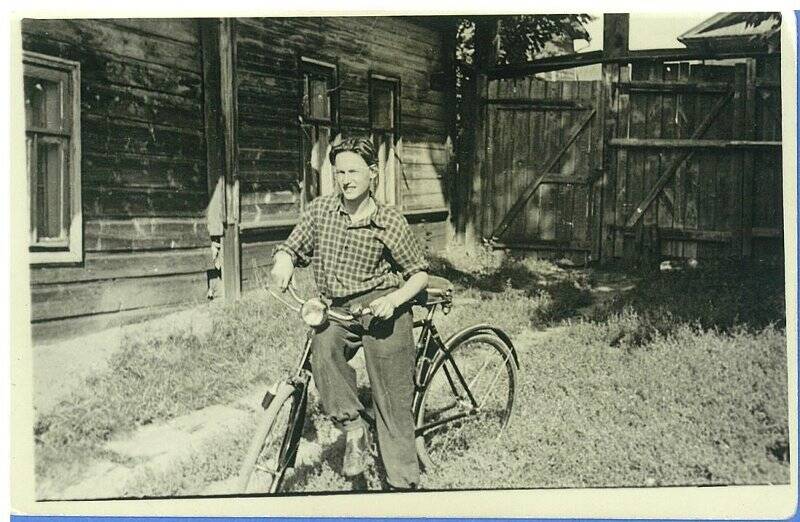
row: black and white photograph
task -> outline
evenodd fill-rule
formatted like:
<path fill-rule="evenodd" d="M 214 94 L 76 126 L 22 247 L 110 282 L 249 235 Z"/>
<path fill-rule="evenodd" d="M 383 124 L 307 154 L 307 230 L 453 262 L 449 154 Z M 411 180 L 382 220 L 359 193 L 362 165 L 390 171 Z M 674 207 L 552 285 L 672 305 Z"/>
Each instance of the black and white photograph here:
<path fill-rule="evenodd" d="M 782 142 L 788 112 L 782 42 L 794 65 L 794 17 L 776 12 L 628 12 L 195 17 L 19 17 L 12 75 L 14 210 L 12 229 L 27 284 L 14 298 L 23 308 L 14 374 L 29 384 L 29 400 L 13 389 L 13 408 L 30 410 L 30 424 L 17 425 L 31 458 L 14 463 L 31 479 L 32 504 L 43 510 L 60 501 L 180 500 L 217 501 L 339 497 L 425 502 L 444 492 L 641 491 L 702 487 L 711 493 L 741 486 L 788 487 L 795 476 L 796 340 L 787 320 L 787 284 L 793 288 L 794 244 L 784 243 L 796 214 Z"/>

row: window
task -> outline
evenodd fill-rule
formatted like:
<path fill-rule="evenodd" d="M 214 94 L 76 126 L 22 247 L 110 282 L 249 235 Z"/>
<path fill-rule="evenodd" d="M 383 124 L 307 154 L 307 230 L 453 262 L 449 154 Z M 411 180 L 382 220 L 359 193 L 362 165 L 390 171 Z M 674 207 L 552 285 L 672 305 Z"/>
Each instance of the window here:
<path fill-rule="evenodd" d="M 400 83 L 398 79 L 390 78 L 372 74 L 370 78 L 370 121 L 373 143 L 378 154 L 379 164 L 379 183 L 375 196 L 381 202 L 388 205 L 396 205 L 399 201 L 399 188 L 396 180 L 399 169 L 396 147 L 399 134 L 398 116 L 399 112 L 399 91 Z"/>
<path fill-rule="evenodd" d="M 322 194 L 328 194 L 334 192 L 332 171 L 328 157 L 328 153 L 331 142 L 335 139 L 334 130 L 338 123 L 337 91 L 337 71 L 335 65 L 303 57 L 300 61 L 302 75 L 301 144 L 303 163 L 301 186 L 302 193 L 301 201 L 305 203 Z"/>
<path fill-rule="evenodd" d="M 82 257 L 82 226 L 81 222 L 79 92 L 80 80 L 78 63 L 32 53 L 24 53 L 23 60 L 27 174 L 28 178 L 30 213 L 30 243 L 31 261 L 35 263 L 80 261 Z"/>

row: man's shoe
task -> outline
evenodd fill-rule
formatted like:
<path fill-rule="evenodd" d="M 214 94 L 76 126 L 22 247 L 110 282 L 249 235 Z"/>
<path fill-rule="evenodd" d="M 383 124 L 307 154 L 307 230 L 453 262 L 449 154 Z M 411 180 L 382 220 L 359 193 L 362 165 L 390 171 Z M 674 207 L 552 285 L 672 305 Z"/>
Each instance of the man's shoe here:
<path fill-rule="evenodd" d="M 367 433 L 366 429 L 361 428 L 350 433 L 347 436 L 342 468 L 342 475 L 350 477 L 362 474 L 365 470 L 366 465 L 365 462 L 369 446 Z M 360 435 L 356 433 L 360 431 Z"/>

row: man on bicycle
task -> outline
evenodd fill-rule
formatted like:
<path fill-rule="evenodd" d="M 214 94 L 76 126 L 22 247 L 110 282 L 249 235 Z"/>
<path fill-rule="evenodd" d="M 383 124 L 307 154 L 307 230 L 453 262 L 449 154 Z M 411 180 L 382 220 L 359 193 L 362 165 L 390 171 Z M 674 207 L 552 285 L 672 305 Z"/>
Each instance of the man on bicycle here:
<path fill-rule="evenodd" d="M 347 435 L 342 474 L 352 476 L 363 473 L 368 444 L 366 427 L 362 419 L 363 407 L 357 396 L 355 370 L 347 363 L 363 344 L 366 366 L 372 390 L 379 447 L 389 487 L 395 489 L 413 489 L 418 485 L 420 473 L 416 453 L 412 409 L 415 356 L 412 328 L 411 301 L 428 283 L 428 264 L 404 216 L 394 208 L 381 205 L 372 197 L 378 181 L 377 158 L 371 142 L 365 138 L 349 138 L 332 147 L 329 156 L 333 169 L 338 194 L 318 197 L 308 207 L 287 240 L 277 249 L 271 274 L 274 284 L 282 290 L 287 288 L 295 267 L 311 265 L 318 290 L 334 307 L 368 306 L 374 316 L 346 322 L 330 321 L 316 330 L 312 343 L 312 372 L 325 411 Z"/>

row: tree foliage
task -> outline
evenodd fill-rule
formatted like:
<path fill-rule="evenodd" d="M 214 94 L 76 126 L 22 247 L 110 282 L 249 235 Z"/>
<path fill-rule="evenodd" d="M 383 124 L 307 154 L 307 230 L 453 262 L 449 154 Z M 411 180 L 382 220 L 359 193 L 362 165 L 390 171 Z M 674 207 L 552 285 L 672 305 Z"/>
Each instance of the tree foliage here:
<path fill-rule="evenodd" d="M 543 51 L 548 42 L 556 42 L 563 39 L 590 39 L 588 32 L 584 29 L 584 24 L 593 18 L 587 14 L 551 14 L 546 15 L 513 15 L 489 17 L 485 19 L 487 23 L 493 23 L 496 29 L 494 37 L 495 63 L 500 64 L 522 63 L 531 60 Z M 463 19 L 460 25 L 458 34 L 457 57 L 467 63 L 471 63 L 474 50 L 475 19 Z"/>

